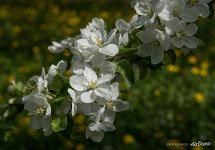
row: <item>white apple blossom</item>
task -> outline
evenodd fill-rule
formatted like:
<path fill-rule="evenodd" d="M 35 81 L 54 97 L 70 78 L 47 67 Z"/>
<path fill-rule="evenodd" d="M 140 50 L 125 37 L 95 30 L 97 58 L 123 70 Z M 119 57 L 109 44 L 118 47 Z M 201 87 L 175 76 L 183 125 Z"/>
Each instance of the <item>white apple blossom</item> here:
<path fill-rule="evenodd" d="M 37 82 L 38 92 L 42 92 L 44 90 L 48 91 L 48 85 L 52 83 L 54 76 L 58 75 L 56 74 L 58 73 L 62 74 L 66 71 L 67 65 L 68 64 L 64 61 L 60 61 L 55 67 L 55 65 L 51 65 L 50 70 L 49 68 L 48 74 L 45 74 L 45 69 L 43 68 L 41 72 L 41 76 L 39 77 L 38 78 Z"/>
<path fill-rule="evenodd" d="M 187 9 L 191 9 L 193 12 L 197 12 L 196 15 L 197 19 L 199 17 L 197 16 L 206 17 L 210 14 L 210 12 L 209 8 L 208 3 L 212 1 L 213 0 L 187 0 L 187 7 L 185 8 L 185 12 Z"/>
<path fill-rule="evenodd" d="M 142 57 L 151 57 L 151 60 L 152 64 L 157 64 L 161 63 L 164 57 L 164 52 L 169 50 L 170 46 L 170 37 L 165 31 L 161 31 L 157 29 L 149 28 L 145 30 L 137 33 L 137 36 L 142 43 L 140 46 L 140 48 L 138 50 L 138 55 L 140 55 Z"/>
<path fill-rule="evenodd" d="M 114 56 L 118 53 L 118 49 L 117 45 L 110 43 L 113 41 L 114 35 L 113 37 L 114 32 L 109 32 L 111 33 L 107 34 L 105 29 L 101 20 L 96 22 L 101 22 L 99 23 L 95 23 L 95 21 L 87 26 L 86 28 L 82 29 L 81 28 L 81 32 L 82 38 L 77 40 L 76 43 L 76 47 L 85 58 L 90 59 L 92 58 L 94 54 L 99 52 L 100 53 L 109 56 Z"/>
<path fill-rule="evenodd" d="M 129 109 L 129 102 L 121 100 L 122 99 L 118 99 L 119 94 L 119 90 L 118 87 L 119 83 L 116 82 L 110 85 L 111 90 L 110 91 L 110 92 L 106 94 L 106 95 L 103 99 L 99 99 L 97 100 L 99 104 L 105 106 L 105 108 L 106 108 L 113 111 L 118 112 L 123 111 Z"/>
<path fill-rule="evenodd" d="M 30 125 L 32 128 L 39 129 L 43 128 L 44 133 L 46 136 L 51 134 L 52 132 L 50 125 L 51 119 L 51 107 L 46 98 L 42 93 L 32 93 L 28 95 L 24 97 L 23 96 L 24 109 L 28 111 L 30 116 L 31 116 L 31 120 Z"/>
<path fill-rule="evenodd" d="M 164 9 L 158 14 L 158 15 L 161 20 L 168 21 L 177 19 L 181 19 L 183 20 L 182 16 L 181 18 L 182 14 L 182 13 L 186 5 L 186 0 L 166 0 L 165 3 Z M 189 14 L 188 14 L 186 15 L 191 15 Z"/>
<path fill-rule="evenodd" d="M 69 87 L 68 92 L 70 97 L 69 99 L 65 99 L 60 106 L 58 110 L 58 114 L 62 113 L 67 114 L 68 114 L 70 111 L 73 118 L 76 115 L 77 111 L 77 107 L 78 107 L 77 105 L 81 103 L 80 98 L 80 93 L 78 92 L 76 92 L 70 88 Z"/>
<path fill-rule="evenodd" d="M 109 110 L 105 110 L 105 107 L 101 107 L 97 112 L 91 119 L 93 120 L 93 122 L 89 124 L 86 130 L 86 131 L 85 135 L 87 139 L 90 138 L 94 141 L 97 142 L 101 142 L 104 136 L 104 132 L 107 132 L 114 131 L 116 128 L 113 124 L 115 118 L 115 114 L 114 112 Z"/>
<path fill-rule="evenodd" d="M 92 103 L 98 97 L 96 96 L 104 97 L 109 90 L 109 82 L 113 79 L 113 75 L 107 74 L 104 75 L 99 77 L 99 79 L 97 73 L 90 68 L 88 67 L 86 67 L 83 72 L 83 75 L 73 75 L 70 79 L 70 84 L 72 88 L 78 91 L 81 91 L 81 101 L 83 101 L 85 103 Z"/>
<path fill-rule="evenodd" d="M 37 82 L 37 87 L 39 92 L 41 92 L 45 89 L 46 91 L 48 88 L 48 82 L 45 74 L 45 70 L 46 69 L 42 68 L 41 75 L 38 79 Z"/>
<path fill-rule="evenodd" d="M 140 15 L 139 21 L 140 19 L 142 23 L 143 21 L 144 23 L 143 22 L 144 26 L 146 24 L 150 24 L 154 22 L 157 15 L 163 10 L 165 3 L 165 1 L 163 0 L 140 0 L 135 3 L 134 8 L 137 14 Z"/>
<path fill-rule="evenodd" d="M 182 22 L 179 29 L 179 26 L 176 31 L 176 37 L 174 37 L 171 39 L 173 46 L 174 46 L 178 48 L 183 48 L 181 47 L 186 46 L 188 48 L 196 48 L 198 45 L 198 40 L 197 38 L 193 36 L 197 31 L 198 27 L 193 23 L 187 25 L 186 23 Z"/>

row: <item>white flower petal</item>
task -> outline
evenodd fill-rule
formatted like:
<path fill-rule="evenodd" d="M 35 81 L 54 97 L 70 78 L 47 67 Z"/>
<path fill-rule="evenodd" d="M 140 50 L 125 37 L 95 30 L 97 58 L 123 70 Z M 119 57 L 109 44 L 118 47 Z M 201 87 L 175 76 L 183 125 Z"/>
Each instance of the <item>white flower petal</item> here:
<path fill-rule="evenodd" d="M 185 30 L 186 36 L 191 36 L 195 34 L 197 32 L 198 28 L 196 24 L 192 23 L 190 24 L 189 24 L 186 26 L 184 30 Z"/>
<path fill-rule="evenodd" d="M 90 131 L 87 127 L 85 135 L 87 139 L 90 138 L 95 142 L 101 142 L 104 137 L 104 132 L 102 132 Z"/>
<path fill-rule="evenodd" d="M 87 89 L 88 84 L 88 80 L 82 75 L 75 75 L 71 77 L 70 78 L 70 83 L 71 87 L 78 91 L 83 91 Z"/>
<path fill-rule="evenodd" d="M 200 16 L 204 17 L 208 17 L 210 13 L 210 12 L 208 4 L 202 3 L 198 3 L 197 6 L 196 6 L 200 13 Z"/>
<path fill-rule="evenodd" d="M 67 62 L 62 60 L 57 64 L 56 68 L 57 66 L 57 71 L 62 74 L 66 71 L 67 66 Z"/>
<path fill-rule="evenodd" d="M 87 67 L 85 68 L 83 73 L 86 79 L 90 82 L 96 82 L 98 79 L 96 72 L 91 69 L 92 68 Z"/>
<path fill-rule="evenodd" d="M 112 62 L 106 62 L 101 66 L 100 71 L 101 75 L 107 74 L 111 74 L 114 75 L 116 70 L 116 64 Z"/>
<path fill-rule="evenodd" d="M 70 96 L 73 100 L 76 100 L 76 95 L 75 91 L 70 88 L 69 87 L 68 92 Z"/>
<path fill-rule="evenodd" d="M 116 128 L 112 123 L 108 122 L 102 122 L 102 124 L 105 128 L 104 132 L 105 131 L 106 132 L 110 132 L 116 130 Z"/>
<path fill-rule="evenodd" d="M 115 24 L 118 31 L 121 32 L 129 32 L 131 28 L 131 25 L 124 20 L 122 19 L 118 19 Z"/>
<path fill-rule="evenodd" d="M 103 84 L 109 82 L 113 79 L 114 75 L 108 74 L 104 74 L 106 75 L 101 76 L 97 82 L 97 85 Z"/>
<path fill-rule="evenodd" d="M 45 130 L 49 130 L 51 122 L 51 116 L 45 116 L 43 119 L 42 123 L 43 129 L 43 130 L 47 131 Z"/>
<path fill-rule="evenodd" d="M 104 122 L 108 122 L 113 124 L 113 123 L 115 119 L 116 113 L 114 111 L 106 109 L 103 116 L 103 120 Z"/>
<path fill-rule="evenodd" d="M 186 22 L 193 22 L 197 20 L 199 15 L 199 13 L 195 7 L 192 8 L 186 7 L 182 12 L 180 15 L 181 19 Z"/>
<path fill-rule="evenodd" d="M 112 96 L 111 100 L 116 100 L 118 98 L 119 94 L 119 87 L 118 89 L 119 83 L 115 82 L 114 83 L 110 85 Z"/>
<path fill-rule="evenodd" d="M 35 129 L 41 129 L 42 128 L 42 124 L 43 116 L 42 116 L 36 115 L 38 116 L 32 116 L 30 123 L 30 126 Z"/>
<path fill-rule="evenodd" d="M 184 37 L 182 40 L 183 44 L 188 48 L 196 48 L 198 45 L 199 41 L 196 37 L 190 36 L 192 37 Z"/>
<path fill-rule="evenodd" d="M 117 45 L 113 44 L 109 44 L 99 49 L 99 52 L 106 55 L 111 56 L 115 56 L 118 52 L 119 51 Z"/>
<path fill-rule="evenodd" d="M 144 43 L 146 44 L 151 42 L 155 40 L 156 36 L 155 38 L 155 34 L 153 30 L 144 30 L 146 31 L 141 31 L 136 34 L 139 40 Z"/>
<path fill-rule="evenodd" d="M 93 91 L 94 90 L 90 90 L 86 92 L 83 92 L 81 95 L 81 101 L 85 103 L 91 103 L 95 101 L 96 97 L 96 96 Z"/>
<path fill-rule="evenodd" d="M 77 110 L 77 105 L 74 103 L 72 103 L 72 105 L 71 112 L 73 118 L 76 114 Z"/>
<path fill-rule="evenodd" d="M 140 45 L 140 46 L 138 50 L 137 54 L 142 57 L 147 57 L 151 55 L 152 49 L 151 45 L 149 44 L 144 44 Z"/>
<path fill-rule="evenodd" d="M 151 60 L 152 64 L 156 64 L 154 65 L 161 63 L 164 57 L 164 53 L 163 49 L 159 48 L 154 48 L 153 50 L 152 48 L 151 56 Z"/>
<path fill-rule="evenodd" d="M 95 54 L 91 61 L 92 65 L 96 68 L 99 68 L 104 64 L 106 56 L 103 54 L 99 53 L 95 53 Z"/>
<path fill-rule="evenodd" d="M 67 100 L 64 100 L 59 107 L 57 113 L 60 114 L 61 113 L 68 114 L 71 108 L 71 101 Z"/>
<path fill-rule="evenodd" d="M 180 41 L 182 40 L 176 37 L 175 37 L 171 39 L 171 41 L 174 47 L 175 46 L 177 48 L 181 48 L 183 45 L 182 41 Z"/>
<path fill-rule="evenodd" d="M 108 86 L 106 85 L 101 85 L 94 90 L 94 91 L 96 94 L 97 95 L 101 97 L 105 97 L 105 96 L 110 90 Z"/>
<path fill-rule="evenodd" d="M 114 102 L 114 106 L 113 110 L 117 112 L 119 112 L 124 111 L 129 109 L 130 105 L 128 101 L 124 101 L 119 99 L 115 101 Z"/>

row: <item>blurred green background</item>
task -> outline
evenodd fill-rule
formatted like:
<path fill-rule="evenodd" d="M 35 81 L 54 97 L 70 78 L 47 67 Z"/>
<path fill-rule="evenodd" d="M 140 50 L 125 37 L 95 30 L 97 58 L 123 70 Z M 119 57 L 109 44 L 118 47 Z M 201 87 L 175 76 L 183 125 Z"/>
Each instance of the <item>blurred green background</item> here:
<path fill-rule="evenodd" d="M 151 71 L 145 79 L 137 84 L 134 91 L 124 96 L 124 100 L 129 100 L 132 105 L 132 109 L 118 114 L 116 121 L 117 131 L 106 134 L 104 140 L 98 144 L 85 139 L 84 134 L 86 123 L 86 117 L 79 115 L 74 118 L 74 126 L 72 132 L 72 137 L 68 137 L 63 134 L 54 134 L 48 137 L 44 137 L 42 132 L 31 129 L 28 126 L 29 119 L 25 113 L 19 114 L 15 120 L 11 120 L 7 122 L 0 122 L 0 150 L 43 150 L 47 149 L 64 150 L 74 149 L 75 150 L 164 150 L 168 149 L 173 150 L 201 150 L 206 149 L 211 150 L 215 150 L 215 64 L 214 60 L 215 56 L 215 20 L 202 19 L 198 22 L 199 30 L 197 36 L 203 40 L 199 48 L 193 50 L 186 55 L 177 49 L 177 60 L 176 65 L 166 65 L 161 70 Z M 59 60 L 69 58 L 70 54 L 67 52 L 58 55 L 54 55 L 48 52 L 47 48 L 53 40 L 58 41 L 64 38 L 73 36 L 79 33 L 80 28 L 82 28 L 94 17 L 101 17 L 109 24 L 113 26 L 116 19 L 121 18 L 128 20 L 134 13 L 128 0 L 32 0 L 0 0 L 0 104 L 6 103 L 12 95 L 8 92 L 8 86 L 13 80 L 25 82 L 31 76 L 35 74 L 40 74 L 42 65 L 46 68 Z M 207 141 L 211 142 L 211 146 L 205 147 L 168 146 L 167 143 L 190 143 L 199 141 Z"/>

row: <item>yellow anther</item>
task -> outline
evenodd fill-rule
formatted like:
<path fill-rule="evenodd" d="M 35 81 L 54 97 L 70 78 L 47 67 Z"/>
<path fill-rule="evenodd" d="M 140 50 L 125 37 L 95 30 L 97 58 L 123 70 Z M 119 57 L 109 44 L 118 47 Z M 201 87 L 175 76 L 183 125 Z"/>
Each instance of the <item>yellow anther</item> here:
<path fill-rule="evenodd" d="M 91 81 L 88 86 L 90 89 L 95 89 L 97 87 L 97 83 L 92 81 Z"/>
<path fill-rule="evenodd" d="M 108 109 L 113 109 L 114 103 L 110 100 L 105 103 L 105 105 L 106 105 Z"/>

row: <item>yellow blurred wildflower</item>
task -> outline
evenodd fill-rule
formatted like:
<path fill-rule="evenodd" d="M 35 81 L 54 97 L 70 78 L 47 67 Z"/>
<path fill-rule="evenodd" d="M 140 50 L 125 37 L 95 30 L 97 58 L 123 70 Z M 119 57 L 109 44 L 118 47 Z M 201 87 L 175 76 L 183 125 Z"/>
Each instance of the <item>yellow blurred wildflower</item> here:
<path fill-rule="evenodd" d="M 83 123 L 81 126 L 80 124 L 77 128 L 77 132 L 82 133 L 84 133 L 86 128 L 86 127 Z"/>
<path fill-rule="evenodd" d="M 206 69 L 201 69 L 200 71 L 200 75 L 204 77 L 208 75 L 208 70 Z"/>
<path fill-rule="evenodd" d="M 79 114 L 74 117 L 74 122 L 75 124 L 79 124 L 79 125 L 84 123 L 86 118 L 84 115 Z"/>
<path fill-rule="evenodd" d="M 156 89 L 154 90 L 154 94 L 157 98 L 158 97 L 161 95 L 160 89 Z"/>
<path fill-rule="evenodd" d="M 21 32 L 21 30 L 22 30 L 20 26 L 17 25 L 12 28 L 12 32 L 16 34 Z"/>
<path fill-rule="evenodd" d="M 170 72 L 174 73 L 178 73 L 180 70 L 180 68 L 178 66 L 174 65 L 170 65 L 172 64 L 168 65 L 167 66 L 167 70 Z"/>
<path fill-rule="evenodd" d="M 36 46 L 35 45 L 32 49 L 33 53 L 39 53 L 40 52 L 40 48 Z"/>
<path fill-rule="evenodd" d="M 204 149 L 200 146 L 196 146 L 191 149 L 193 150 L 202 150 Z"/>
<path fill-rule="evenodd" d="M 8 10 L 6 9 L 8 8 L 0 7 L 0 16 L 3 17 L 7 17 L 9 14 Z"/>
<path fill-rule="evenodd" d="M 13 41 L 11 46 L 14 48 L 17 48 L 19 45 L 18 41 Z"/>
<path fill-rule="evenodd" d="M 65 76 L 70 77 L 72 74 L 71 68 L 70 70 L 66 71 Z"/>
<path fill-rule="evenodd" d="M 78 144 L 77 144 L 75 149 L 78 150 L 85 150 L 85 145 L 81 143 L 80 143 Z"/>
<path fill-rule="evenodd" d="M 18 135 L 20 131 L 17 127 L 12 127 L 12 131 L 13 133 Z"/>
<path fill-rule="evenodd" d="M 60 14 L 60 10 L 58 6 L 57 5 L 53 5 L 50 10 L 52 11 L 52 13 L 56 16 Z"/>
<path fill-rule="evenodd" d="M 38 134 L 37 130 L 36 130 L 32 128 L 28 128 L 28 134 L 32 137 L 36 137 Z"/>
<path fill-rule="evenodd" d="M 8 75 L 6 78 L 8 82 L 11 82 L 15 80 L 15 79 L 14 75 Z"/>
<path fill-rule="evenodd" d="M 74 26 L 79 24 L 81 21 L 81 20 L 78 16 L 74 16 L 76 17 L 73 17 L 66 22 L 71 26 Z"/>
<path fill-rule="evenodd" d="M 197 64 L 198 60 L 198 58 L 196 56 L 192 55 L 187 58 L 188 63 L 193 64 L 191 65 Z"/>
<path fill-rule="evenodd" d="M 109 15 L 107 11 L 102 11 L 100 14 L 101 17 L 105 19 L 106 19 L 110 16 Z"/>
<path fill-rule="evenodd" d="M 72 54 L 68 51 L 65 51 L 64 54 L 65 57 L 70 57 L 71 55 Z"/>
<path fill-rule="evenodd" d="M 131 144 L 135 142 L 135 139 L 133 135 L 129 134 L 125 134 L 123 137 L 123 142 L 126 144 Z"/>
<path fill-rule="evenodd" d="M 28 73 L 30 70 L 31 69 L 27 66 L 20 66 L 18 69 L 19 72 L 22 73 Z"/>
<path fill-rule="evenodd" d="M 28 117 L 24 117 L 20 118 L 18 123 L 19 125 L 19 126 L 23 127 L 27 127 L 30 121 L 30 118 Z"/>
<path fill-rule="evenodd" d="M 69 27 L 64 26 L 64 27 L 61 28 L 61 30 L 64 34 L 69 35 L 71 35 L 73 33 L 73 29 Z"/>
<path fill-rule="evenodd" d="M 205 99 L 205 97 L 203 93 L 199 92 L 195 93 L 194 97 L 196 102 L 198 103 L 202 103 Z"/>
<path fill-rule="evenodd" d="M 180 57 L 181 55 L 181 51 L 177 50 L 174 52 L 176 53 L 176 57 Z"/>
<path fill-rule="evenodd" d="M 74 142 L 73 141 L 69 139 L 66 139 L 62 141 L 65 143 L 63 143 L 66 148 L 68 149 L 72 149 L 74 146 Z"/>
<path fill-rule="evenodd" d="M 191 73 L 195 75 L 199 75 L 200 73 L 200 69 L 197 67 L 192 67 L 191 69 Z"/>
<path fill-rule="evenodd" d="M 204 69 L 208 69 L 210 65 L 209 64 L 207 61 L 205 61 L 201 63 L 201 68 Z"/>

